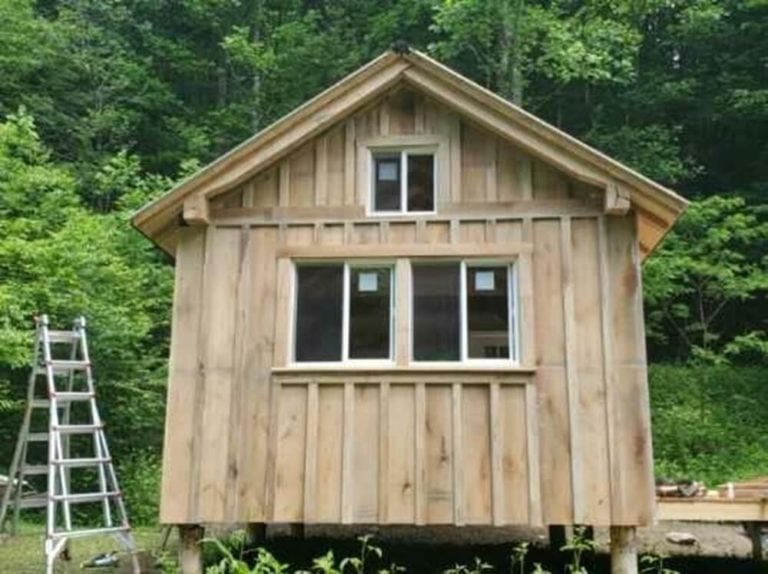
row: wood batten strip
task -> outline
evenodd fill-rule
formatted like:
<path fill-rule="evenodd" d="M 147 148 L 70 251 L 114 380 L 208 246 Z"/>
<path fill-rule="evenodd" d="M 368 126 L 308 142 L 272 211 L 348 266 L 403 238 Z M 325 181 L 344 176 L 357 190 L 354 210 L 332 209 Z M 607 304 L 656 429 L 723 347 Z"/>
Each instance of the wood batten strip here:
<path fill-rule="evenodd" d="M 497 181 L 497 141 L 496 137 L 490 136 L 485 138 L 486 146 L 486 171 L 485 178 L 486 200 L 491 203 L 496 203 L 498 198 Z"/>
<path fill-rule="evenodd" d="M 354 512 L 354 480 L 353 475 L 354 467 L 354 433 L 355 407 L 354 384 L 347 381 L 344 385 L 343 412 L 343 442 L 342 465 L 342 491 L 341 495 L 342 507 L 342 524 L 353 524 Z"/>
<path fill-rule="evenodd" d="M 277 294 L 278 292 L 277 313 L 275 327 L 274 354 L 273 363 L 276 366 L 284 366 L 289 363 L 290 351 L 290 316 L 292 308 L 292 283 L 291 279 L 292 265 L 289 259 L 283 257 L 278 259 Z"/>
<path fill-rule="evenodd" d="M 288 207 L 290 204 L 290 163 L 286 158 L 279 163 L 278 188 L 278 202 L 280 207 Z"/>
<path fill-rule="evenodd" d="M 275 498 L 277 487 L 277 454 L 279 437 L 278 424 L 278 409 L 280 402 L 280 385 L 274 384 L 270 384 L 270 400 L 268 440 L 267 457 L 267 465 L 265 475 L 265 491 L 263 496 L 264 504 L 264 514 L 268 521 L 275 521 Z"/>
<path fill-rule="evenodd" d="M 583 453 L 581 446 L 580 427 L 578 414 L 579 408 L 578 374 L 576 360 L 577 353 L 575 345 L 578 334 L 575 323 L 573 272 L 573 244 L 572 223 L 570 217 L 563 217 L 561 221 L 560 237 L 561 241 L 561 269 L 563 288 L 563 312 L 565 351 L 565 363 L 570 446 L 572 501 L 574 523 L 582 524 L 584 516 L 582 459 Z"/>
<path fill-rule="evenodd" d="M 433 258 L 440 257 L 513 257 L 523 253 L 531 253 L 533 249 L 532 243 L 520 242 L 507 242 L 505 243 L 456 243 L 442 244 L 438 243 L 428 244 L 411 243 L 397 244 L 364 244 L 348 245 L 343 247 L 337 246 L 309 245 L 285 246 L 278 248 L 278 257 L 284 258 L 307 259 L 391 258 L 402 257 L 416 258 L 421 257 Z"/>
<path fill-rule="evenodd" d="M 605 215 L 598 219 L 598 246 L 599 274 L 601 309 L 601 324 L 603 344 L 603 363 L 606 423 L 608 452 L 607 454 L 610 473 L 611 522 L 616 524 L 623 515 L 623 505 L 619 490 L 621 482 L 621 470 L 615 451 L 615 434 L 614 407 L 615 402 L 613 390 L 616 380 L 613 364 L 613 333 L 611 315 L 610 311 L 612 302 L 608 264 L 608 252 L 607 235 Z"/>
<path fill-rule="evenodd" d="M 384 98 L 379 108 L 379 121 L 378 130 L 380 135 L 385 136 L 389 135 L 391 130 L 391 123 L 390 102 L 389 98 Z"/>
<path fill-rule="evenodd" d="M 410 260 L 401 258 L 396 261 L 395 270 L 395 361 L 398 367 L 406 367 L 410 361 L 410 330 L 411 310 L 410 277 L 411 273 Z"/>
<path fill-rule="evenodd" d="M 531 253 L 521 254 L 517 263 L 518 267 L 518 304 L 520 316 L 518 322 L 520 340 L 519 344 L 520 360 L 520 366 L 532 368 L 535 362 L 535 342 L 534 327 L 535 323 L 534 310 L 533 261 Z M 533 220 L 527 217 L 522 224 L 522 238 L 524 242 L 533 244 Z"/>
<path fill-rule="evenodd" d="M 526 424 L 528 484 L 529 491 L 528 496 L 529 505 L 528 514 L 528 523 L 532 526 L 541 525 L 543 521 L 542 517 L 541 482 L 539 454 L 539 429 L 537 393 L 535 385 L 529 385 L 525 387 L 526 419 Z"/>
<path fill-rule="evenodd" d="M 344 132 L 344 204 L 348 206 L 356 203 L 356 188 L 355 186 L 356 178 L 355 168 L 356 164 L 356 146 L 355 123 L 354 118 L 349 118 L 345 121 Z"/>
<path fill-rule="evenodd" d="M 303 522 L 310 525 L 316 521 L 317 473 L 317 440 L 319 429 L 319 393 L 317 383 L 311 382 L 308 387 L 307 402 L 306 435 L 304 497 Z"/>
<path fill-rule="evenodd" d="M 425 98 L 419 94 L 414 100 L 414 130 L 415 134 L 423 134 L 425 131 L 426 119 L 425 102 Z"/>
<path fill-rule="evenodd" d="M 494 525 L 498 526 L 504 523 L 504 500 L 502 448 L 501 443 L 502 438 L 500 404 L 500 384 L 491 382 L 489 391 L 490 397 L 490 422 L 491 484 L 492 520 Z"/>
<path fill-rule="evenodd" d="M 462 429 L 463 425 L 462 402 L 462 386 L 459 382 L 452 385 L 452 424 L 453 454 L 452 463 L 453 485 L 453 501 L 454 525 L 461 526 L 465 524 L 464 507 L 464 501 L 463 466 L 464 462 Z"/>
<path fill-rule="evenodd" d="M 415 477 L 414 485 L 415 489 L 415 525 L 422 525 L 426 524 L 427 506 L 426 477 L 426 406 L 426 384 L 417 382 L 415 390 Z"/>
<path fill-rule="evenodd" d="M 389 506 L 388 502 L 389 498 L 388 493 L 390 449 L 389 450 L 390 428 L 389 422 L 390 412 L 389 406 L 390 402 L 390 385 L 388 381 L 384 381 L 380 386 L 379 391 L 379 451 L 378 496 L 378 513 L 379 523 L 386 524 L 389 522 Z"/>

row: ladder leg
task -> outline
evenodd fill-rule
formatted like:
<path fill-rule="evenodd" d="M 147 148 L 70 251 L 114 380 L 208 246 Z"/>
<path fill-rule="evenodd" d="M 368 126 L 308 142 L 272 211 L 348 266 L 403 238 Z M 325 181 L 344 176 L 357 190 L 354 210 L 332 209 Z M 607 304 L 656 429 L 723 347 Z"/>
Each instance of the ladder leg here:
<path fill-rule="evenodd" d="M 16 486 L 14 494 L 14 510 L 11 528 L 11 534 L 16 536 L 20 514 L 20 508 L 21 496 L 24 486 L 24 468 L 27 458 L 27 442 L 25 441 L 22 448 L 21 461 L 15 472 L 12 476 L 16 483 Z"/>

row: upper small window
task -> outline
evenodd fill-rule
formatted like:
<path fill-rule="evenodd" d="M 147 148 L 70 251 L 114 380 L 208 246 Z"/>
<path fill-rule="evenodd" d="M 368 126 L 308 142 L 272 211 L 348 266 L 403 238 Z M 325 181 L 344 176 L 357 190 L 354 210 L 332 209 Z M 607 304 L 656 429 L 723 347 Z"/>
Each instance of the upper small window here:
<path fill-rule="evenodd" d="M 401 150 L 397 151 L 377 151 L 372 154 L 372 171 L 373 179 L 371 203 L 373 213 L 390 213 L 433 212 L 435 207 L 435 164 L 434 153 L 421 150 Z"/>

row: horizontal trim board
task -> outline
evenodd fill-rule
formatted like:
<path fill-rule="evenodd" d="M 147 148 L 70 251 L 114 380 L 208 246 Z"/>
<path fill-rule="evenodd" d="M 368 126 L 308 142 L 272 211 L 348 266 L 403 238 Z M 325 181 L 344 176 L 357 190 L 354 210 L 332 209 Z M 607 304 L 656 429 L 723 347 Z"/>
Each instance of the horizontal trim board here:
<path fill-rule="evenodd" d="M 340 259 L 359 258 L 416 257 L 432 258 L 447 257 L 502 257 L 513 256 L 523 253 L 531 253 L 533 249 L 532 244 L 523 242 L 510 242 L 508 243 L 480 243 L 450 244 L 444 243 L 424 244 L 414 243 L 410 244 L 360 245 L 342 245 L 328 246 L 322 245 L 300 246 L 285 246 L 278 249 L 278 257 L 288 257 L 298 259 Z"/>

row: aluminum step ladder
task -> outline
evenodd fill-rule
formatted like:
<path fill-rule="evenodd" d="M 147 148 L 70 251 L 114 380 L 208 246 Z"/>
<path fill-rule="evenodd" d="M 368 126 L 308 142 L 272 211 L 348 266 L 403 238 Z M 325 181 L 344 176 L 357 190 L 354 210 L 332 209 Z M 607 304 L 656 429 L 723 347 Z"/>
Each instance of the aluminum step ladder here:
<path fill-rule="evenodd" d="M 136 548 L 97 406 L 87 342 L 84 318 L 77 318 L 71 331 L 49 330 L 47 315 L 36 318 L 36 338 L 25 411 L 9 474 L 9 480 L 0 507 L 0 532 L 4 532 L 10 520 L 10 533 L 15 535 L 21 509 L 46 507 L 46 531 L 45 542 L 46 574 L 53 574 L 55 561 L 73 538 L 112 534 L 130 555 L 134 573 L 140 572 Z M 98 503 L 101 507 L 101 520 L 97 526 L 73 526 L 72 505 Z M 22 491 L 35 476 L 48 477 L 44 494 L 25 495 Z M 78 469 L 91 469 L 76 484 L 91 484 L 87 492 L 72 492 L 72 472 Z M 47 430 L 32 428 L 41 425 L 47 417 Z M 38 449 L 35 443 L 47 443 L 47 450 L 44 444 Z M 77 456 L 72 455 L 74 449 L 79 451 Z"/>

